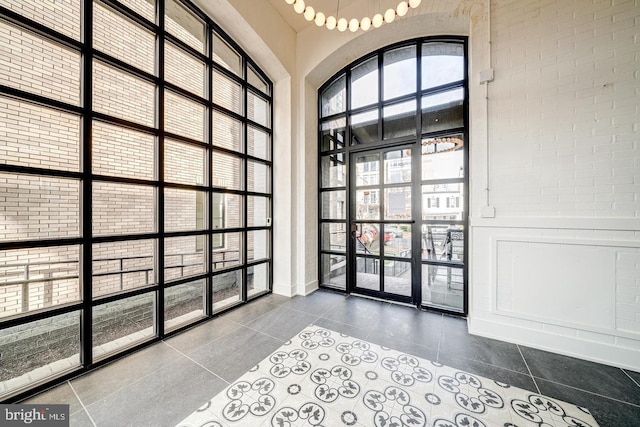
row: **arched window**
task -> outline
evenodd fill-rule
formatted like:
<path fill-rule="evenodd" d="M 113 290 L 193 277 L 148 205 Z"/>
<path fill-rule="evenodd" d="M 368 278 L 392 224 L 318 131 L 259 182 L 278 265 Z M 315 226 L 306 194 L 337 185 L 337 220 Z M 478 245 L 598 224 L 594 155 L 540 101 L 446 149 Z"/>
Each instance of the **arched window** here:
<path fill-rule="evenodd" d="M 468 162 L 466 38 L 459 37 L 435 38 L 429 37 L 389 46 L 366 56 L 345 67 L 319 89 L 318 141 L 319 171 L 319 280 L 321 286 L 466 314 L 467 299 L 465 254 L 468 207 Z"/>

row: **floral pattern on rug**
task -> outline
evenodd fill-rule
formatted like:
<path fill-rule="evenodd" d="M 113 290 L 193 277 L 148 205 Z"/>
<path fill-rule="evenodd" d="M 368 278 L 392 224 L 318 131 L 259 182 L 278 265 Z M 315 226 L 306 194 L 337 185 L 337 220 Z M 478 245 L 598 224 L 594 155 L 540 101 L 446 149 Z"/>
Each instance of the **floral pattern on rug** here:
<path fill-rule="evenodd" d="M 228 426 L 267 427 L 336 427 L 345 426 L 370 427 L 598 427 L 597 423 L 587 409 L 397 351 L 316 326 L 312 324 L 180 423 L 177 427 L 219 427 Z"/>

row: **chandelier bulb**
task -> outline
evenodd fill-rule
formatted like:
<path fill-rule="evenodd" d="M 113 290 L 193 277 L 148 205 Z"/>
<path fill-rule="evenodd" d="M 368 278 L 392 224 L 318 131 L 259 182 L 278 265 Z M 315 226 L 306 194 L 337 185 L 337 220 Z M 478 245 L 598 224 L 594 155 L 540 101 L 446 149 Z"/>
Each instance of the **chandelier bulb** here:
<path fill-rule="evenodd" d="M 412 8 L 416 8 L 421 4 L 421 0 L 409 0 L 409 6 Z"/>
<path fill-rule="evenodd" d="M 294 7 L 294 11 L 295 9 L 296 13 L 300 14 L 304 13 L 305 9 L 305 5 L 304 0 L 295 0 Z"/>
<path fill-rule="evenodd" d="M 371 19 L 368 17 L 364 17 L 360 22 L 360 28 L 364 31 L 366 31 L 370 29 L 371 25 Z"/>
<path fill-rule="evenodd" d="M 324 13 L 320 12 L 317 12 L 314 20 L 317 26 L 321 27 L 325 25 L 326 19 Z"/>
<path fill-rule="evenodd" d="M 360 23 L 358 19 L 354 18 L 349 21 L 349 29 L 351 32 L 355 32 L 358 30 Z"/>
<path fill-rule="evenodd" d="M 315 11 L 312 6 L 307 6 L 305 10 L 304 11 L 304 17 L 307 21 L 311 21 L 314 20 L 315 16 Z"/>
<path fill-rule="evenodd" d="M 372 22 L 372 24 L 374 28 L 378 28 L 382 25 L 383 21 L 383 17 L 381 14 L 377 14 L 373 17 Z"/>
<path fill-rule="evenodd" d="M 398 16 L 402 17 L 406 15 L 408 11 L 409 7 L 408 3 L 405 1 L 401 1 L 398 5 L 396 9 L 396 12 Z"/>
<path fill-rule="evenodd" d="M 332 30 L 335 28 L 336 28 L 337 22 L 336 18 L 334 16 L 330 16 L 326 18 L 326 25 L 327 29 Z"/>
<path fill-rule="evenodd" d="M 337 27 L 340 32 L 344 32 L 347 29 L 348 25 L 348 21 L 344 18 L 340 18 L 338 21 Z"/>
<path fill-rule="evenodd" d="M 286 3 L 290 5 L 294 3 L 296 1 L 294 0 L 285 0 Z"/>
<path fill-rule="evenodd" d="M 390 23 L 394 21 L 396 12 L 395 11 L 395 10 L 390 8 L 390 9 L 387 10 L 384 15 L 384 20 L 386 23 Z"/>

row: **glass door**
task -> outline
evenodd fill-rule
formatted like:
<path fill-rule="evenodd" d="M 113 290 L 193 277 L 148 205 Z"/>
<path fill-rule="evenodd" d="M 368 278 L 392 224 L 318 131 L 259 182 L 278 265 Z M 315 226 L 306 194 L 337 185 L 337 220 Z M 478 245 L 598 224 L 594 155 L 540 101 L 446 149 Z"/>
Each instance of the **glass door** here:
<path fill-rule="evenodd" d="M 410 303 L 416 303 L 415 297 L 417 293 L 414 289 L 414 267 L 419 261 L 414 262 L 413 257 L 419 255 L 420 251 L 414 251 L 415 222 L 412 214 L 414 200 L 420 200 L 413 196 L 411 148 L 394 148 L 390 149 L 368 150 L 351 154 L 350 197 L 351 202 L 350 217 L 352 278 L 350 291 L 376 297 Z"/>

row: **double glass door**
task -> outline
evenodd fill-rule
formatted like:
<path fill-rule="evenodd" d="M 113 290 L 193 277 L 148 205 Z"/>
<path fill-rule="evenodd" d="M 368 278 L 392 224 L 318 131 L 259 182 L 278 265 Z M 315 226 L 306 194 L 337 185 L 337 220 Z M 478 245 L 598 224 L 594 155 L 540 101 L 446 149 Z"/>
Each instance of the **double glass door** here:
<path fill-rule="evenodd" d="M 419 254 L 412 248 L 420 246 L 420 238 L 416 236 L 415 201 L 419 199 L 414 188 L 413 179 L 414 161 L 411 156 L 412 147 L 405 147 L 363 151 L 351 154 L 350 163 L 350 228 L 352 287 L 350 291 L 376 297 L 415 304 L 419 289 L 414 285 L 420 281 L 416 275 L 415 266 L 419 265 Z"/>

